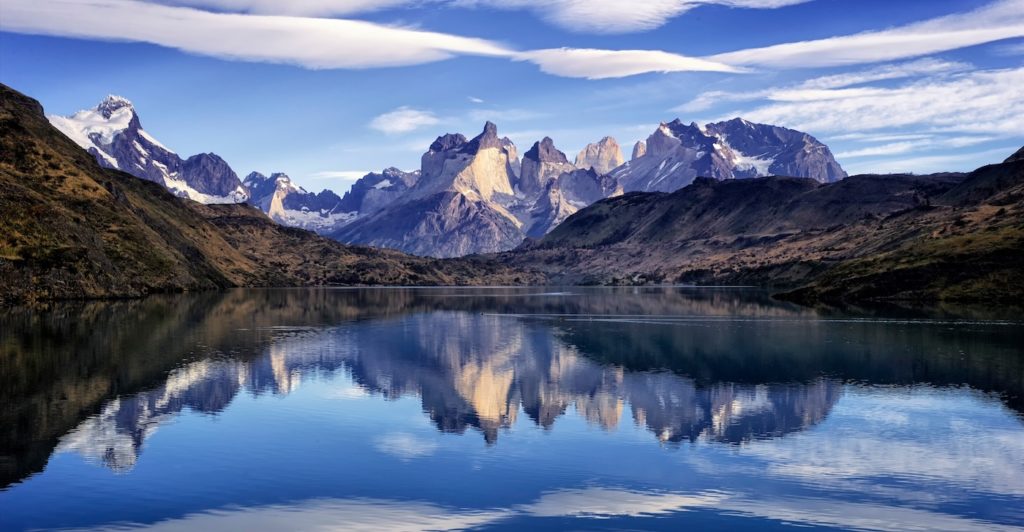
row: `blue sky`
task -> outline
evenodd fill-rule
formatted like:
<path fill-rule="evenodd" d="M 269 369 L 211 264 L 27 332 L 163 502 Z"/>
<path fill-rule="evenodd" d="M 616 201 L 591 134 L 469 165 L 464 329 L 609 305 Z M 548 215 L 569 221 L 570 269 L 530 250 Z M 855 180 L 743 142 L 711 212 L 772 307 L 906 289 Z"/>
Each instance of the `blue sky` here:
<path fill-rule="evenodd" d="M 734 116 L 801 129 L 826 142 L 849 172 L 966 170 L 1004 158 L 1024 143 L 1024 0 L 589 0 L 160 0 L 4 0 L 0 21 L 0 81 L 39 99 L 50 113 L 65 114 L 93 106 L 109 92 L 131 98 L 147 130 L 178 153 L 218 152 L 243 176 L 253 170 L 286 172 L 307 188 L 344 190 L 355 176 L 392 165 L 412 171 L 433 138 L 448 131 L 476 135 L 489 118 L 524 151 L 546 134 L 571 157 L 587 143 L 612 134 L 628 156 L 633 142 L 649 135 L 659 122 L 677 118 L 702 123 Z"/>

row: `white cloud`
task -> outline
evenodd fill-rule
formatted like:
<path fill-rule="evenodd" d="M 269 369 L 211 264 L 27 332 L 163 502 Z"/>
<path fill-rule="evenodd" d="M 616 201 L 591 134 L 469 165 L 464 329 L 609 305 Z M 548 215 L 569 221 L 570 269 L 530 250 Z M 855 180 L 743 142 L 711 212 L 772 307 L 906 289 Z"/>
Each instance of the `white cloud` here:
<path fill-rule="evenodd" d="M 835 158 L 840 159 L 894 155 L 924 150 L 944 148 L 961 148 L 976 145 L 995 140 L 993 137 L 961 136 L 939 139 L 935 139 L 932 135 L 925 138 L 916 140 L 910 140 L 885 144 L 836 153 Z"/>
<path fill-rule="evenodd" d="M 853 89 L 783 90 L 771 92 L 765 97 L 773 103 L 743 113 L 749 120 L 783 125 L 810 132 L 860 132 L 912 126 L 929 128 L 934 131 L 976 133 L 1006 137 L 1024 137 L 1024 88 L 1024 68 L 970 72 L 939 80 L 926 79 L 891 88 L 875 87 Z"/>
<path fill-rule="evenodd" d="M 83 38 L 146 42 L 198 54 L 228 59 L 290 64 L 310 68 L 361 68 L 409 65 L 442 60 L 457 55 L 509 56 L 512 51 L 490 41 L 441 33 L 393 27 L 364 21 L 218 13 L 125 0 L 5 0 L 0 29 L 14 32 Z"/>
<path fill-rule="evenodd" d="M 927 145 L 927 143 L 908 141 L 887 144 L 843 152 L 835 153 L 836 159 L 844 159 L 873 156 L 903 154 L 919 148 L 923 145 Z"/>
<path fill-rule="evenodd" d="M 155 0 L 159 3 L 208 8 L 223 11 L 264 14 L 310 16 L 345 16 L 400 7 L 412 7 L 423 5 L 463 8 L 482 7 L 515 10 L 530 10 L 548 22 L 572 31 L 602 33 L 624 33 L 648 30 L 662 26 L 671 19 L 701 5 L 714 4 L 737 8 L 770 9 L 807 2 L 811 0 L 646 0 L 640 3 L 633 0 L 287 0 Z"/>
<path fill-rule="evenodd" d="M 972 65 L 966 63 L 930 58 L 924 58 L 912 61 L 882 65 L 869 69 L 814 78 L 800 84 L 800 88 L 813 89 L 830 89 L 847 87 L 867 83 L 886 80 L 902 79 L 926 75 L 937 75 L 970 70 Z"/>
<path fill-rule="evenodd" d="M 482 99 L 477 97 L 476 97 L 471 96 L 467 97 L 468 101 L 475 104 L 481 104 L 486 102 Z"/>
<path fill-rule="evenodd" d="M 888 64 L 868 69 L 813 78 L 797 85 L 792 89 L 806 91 L 810 90 L 842 88 L 872 82 L 930 75 L 937 75 L 968 70 L 973 66 L 965 63 L 941 60 L 932 58 L 925 58 L 908 62 Z M 711 91 L 703 93 L 686 103 L 671 109 L 678 112 L 698 112 L 703 111 L 723 102 L 751 101 L 768 98 L 774 93 L 779 93 L 780 89 L 765 90 L 737 93 L 721 91 Z"/>
<path fill-rule="evenodd" d="M 930 155 L 901 158 L 876 160 L 868 160 L 851 165 L 844 165 L 844 168 L 852 174 L 865 173 L 878 173 L 882 174 L 911 172 L 922 173 L 962 170 L 971 170 L 983 165 L 1001 161 L 1019 149 L 1019 145 L 1014 145 L 975 152 L 944 155 Z"/>
<path fill-rule="evenodd" d="M 1012 38 L 1024 36 L 1024 0 L 1000 0 L 978 10 L 946 16 L 890 29 L 822 39 L 781 44 L 761 48 L 742 50 L 714 55 L 708 59 L 734 65 L 791 68 L 820 67 L 887 61 L 919 56 Z"/>
<path fill-rule="evenodd" d="M 530 9 L 550 23 L 571 31 L 612 34 L 644 31 L 658 28 L 674 18 L 698 6 L 713 4 L 739 8 L 769 9 L 802 3 L 810 0 L 646 0 L 641 2 L 634 0 L 453 0 L 452 4 L 459 6 L 482 6 L 506 9 Z"/>
<path fill-rule="evenodd" d="M 392 134 L 406 133 L 424 127 L 438 124 L 440 121 L 434 114 L 428 111 L 420 110 L 405 106 L 403 106 L 391 111 L 380 115 L 376 117 L 370 122 L 369 127 L 385 133 Z"/>
<path fill-rule="evenodd" d="M 883 134 L 859 132 L 860 133 L 850 133 L 828 136 L 828 140 L 839 141 L 879 142 L 887 142 L 928 139 L 934 137 L 934 134 L 903 133 L 889 134 Z"/>
<path fill-rule="evenodd" d="M 224 11 L 264 14 L 304 16 L 329 16 L 350 15 L 387 9 L 415 3 L 411 0 L 246 0 L 156 0 L 152 3 L 208 8 Z"/>
<path fill-rule="evenodd" d="M 592 79 L 617 78 L 653 72 L 707 71 L 718 72 L 739 72 L 739 69 L 721 63 L 655 50 L 612 50 L 565 48 L 556 48 L 521 52 L 515 55 L 516 59 L 536 63 L 543 72 L 559 76 Z"/>

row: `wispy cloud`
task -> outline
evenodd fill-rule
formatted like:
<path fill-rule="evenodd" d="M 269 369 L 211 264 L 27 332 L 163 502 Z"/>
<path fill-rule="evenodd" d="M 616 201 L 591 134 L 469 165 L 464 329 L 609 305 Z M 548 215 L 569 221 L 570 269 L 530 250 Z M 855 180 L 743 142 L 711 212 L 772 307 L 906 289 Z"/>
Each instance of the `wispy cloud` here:
<path fill-rule="evenodd" d="M 157 3 L 215 9 L 221 11 L 263 14 L 300 16 L 338 16 L 351 15 L 376 11 L 413 4 L 416 0 L 248 0 L 143 0 Z"/>
<path fill-rule="evenodd" d="M 719 54 L 708 59 L 732 65 L 787 68 L 823 67 L 889 61 L 920 56 L 1017 37 L 1024 36 L 1024 0 L 1000 0 L 978 10 L 951 15 L 880 31 L 872 31 L 817 40 L 795 42 Z"/>
<path fill-rule="evenodd" d="M 917 60 L 883 65 L 863 70 L 819 77 L 807 80 L 800 84 L 799 88 L 810 89 L 830 89 L 846 87 L 879 81 L 901 79 L 926 75 L 937 75 L 970 70 L 974 67 L 967 63 L 930 58 L 923 58 Z"/>
<path fill-rule="evenodd" d="M 740 72 L 740 69 L 718 62 L 661 51 L 651 50 L 614 50 L 563 48 L 526 51 L 514 55 L 516 59 L 533 62 L 538 65 L 543 72 L 566 77 L 594 79 L 616 78 L 654 72 L 706 71 L 713 72 Z"/>
<path fill-rule="evenodd" d="M 836 153 L 835 156 L 840 159 L 845 159 L 903 154 L 923 150 L 945 148 L 962 148 L 996 140 L 992 137 L 978 136 L 958 136 L 949 138 L 936 139 L 933 137 L 889 143 Z"/>
<path fill-rule="evenodd" d="M 973 66 L 966 63 L 927 58 L 907 62 L 886 64 L 861 70 L 813 78 L 787 88 L 772 88 L 756 91 L 741 92 L 709 91 L 698 95 L 690 101 L 671 109 L 678 112 L 700 112 L 724 102 L 754 101 L 764 99 L 784 100 L 786 94 L 807 96 L 812 91 L 820 91 L 824 89 L 836 89 L 880 81 L 901 79 L 924 76 L 935 76 L 970 70 Z M 843 93 L 834 92 L 826 93 L 832 97 L 841 97 Z"/>
<path fill-rule="evenodd" d="M 220 13 L 127 0 L 5 0 L 0 26 L 3 31 L 109 40 L 146 42 L 198 54 L 230 59 L 290 64 L 310 68 L 361 68 L 410 65 L 442 60 L 458 55 L 509 56 L 512 52 L 501 45 L 485 40 L 353 20 Z"/>
<path fill-rule="evenodd" d="M 266 0 L 168 0 L 164 3 L 123 0 L 5 0 L 0 29 L 12 32 L 149 43 L 225 59 L 289 64 L 313 69 L 389 67 L 427 63 L 464 55 L 491 56 L 534 63 L 546 74 L 587 79 L 617 78 L 647 73 L 688 72 L 744 73 L 749 68 L 803 68 L 889 61 L 1024 36 L 1024 0 L 1001 0 L 981 9 L 885 30 L 736 51 L 708 57 L 694 57 L 665 50 L 616 50 L 581 48 L 555 48 L 524 51 L 490 40 L 350 19 L 313 17 L 331 15 L 346 15 L 412 3 L 404 0 L 386 0 L 382 3 L 360 0 L 281 2 Z M 567 28 L 603 32 L 636 31 L 659 26 L 672 17 L 705 3 L 748 8 L 773 8 L 800 3 L 806 0 L 654 0 L 642 3 L 613 0 L 501 0 L 435 0 L 445 5 L 460 6 L 476 5 L 533 10 Z M 838 77 L 819 89 L 858 82 Z M 877 75 L 897 77 L 905 74 L 893 71 Z M 918 68 L 945 68 L 938 63 Z"/>
<path fill-rule="evenodd" d="M 866 160 L 850 165 L 844 165 L 845 169 L 852 173 L 898 173 L 913 172 L 922 173 L 944 171 L 959 168 L 968 169 L 977 167 L 981 165 L 1003 160 L 1019 148 L 1011 146 L 997 148 L 973 152 L 938 155 L 925 155 L 900 158 Z"/>
<path fill-rule="evenodd" d="M 380 115 L 376 117 L 369 123 L 369 127 L 388 134 L 397 134 L 410 132 L 423 127 L 437 125 L 440 121 L 431 111 L 420 110 L 405 106 L 403 106 L 391 111 Z"/>
<path fill-rule="evenodd" d="M 964 73 L 940 80 L 925 79 L 894 87 L 875 87 L 856 89 L 788 90 L 771 92 L 766 98 L 773 102 L 744 112 L 747 118 L 758 122 L 773 123 L 813 132 L 858 132 L 882 130 L 889 128 L 924 127 L 936 131 L 989 134 L 1003 137 L 1014 136 L 1024 137 L 1024 123 L 1019 118 L 1024 115 L 1024 68 Z"/>
<path fill-rule="evenodd" d="M 477 97 L 470 96 L 466 99 L 470 102 L 476 104 L 481 104 L 486 102 L 482 99 Z"/>
<path fill-rule="evenodd" d="M 469 6 L 483 6 L 507 9 L 529 9 L 548 22 L 565 29 L 576 32 L 609 34 L 639 32 L 657 28 L 692 9 L 704 5 L 721 5 L 736 8 L 770 9 L 803 3 L 810 0 L 646 0 L 641 2 L 632 0 L 453 0 L 452 5 Z"/>

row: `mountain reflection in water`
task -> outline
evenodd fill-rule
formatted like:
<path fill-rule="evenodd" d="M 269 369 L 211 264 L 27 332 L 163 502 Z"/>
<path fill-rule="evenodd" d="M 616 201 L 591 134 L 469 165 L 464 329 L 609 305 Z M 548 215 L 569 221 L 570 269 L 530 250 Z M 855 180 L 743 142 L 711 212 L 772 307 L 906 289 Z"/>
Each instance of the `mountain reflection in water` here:
<path fill-rule="evenodd" d="M 148 434 L 184 408 L 216 415 L 240 392 L 287 394 L 312 374 L 345 371 L 366 391 L 389 398 L 416 396 L 439 431 L 460 433 L 473 426 L 492 444 L 521 412 L 546 429 L 571 412 L 604 429 L 613 431 L 625 416 L 664 442 L 705 440 L 733 444 L 800 431 L 823 420 L 842 393 L 841 380 L 893 383 L 969 384 L 983 390 L 1000 392 L 1019 408 L 1022 368 L 1021 358 L 1010 356 L 1015 335 L 991 334 L 985 346 L 972 337 L 969 352 L 947 328 L 871 327 L 871 320 L 833 321 L 806 309 L 780 305 L 760 296 L 737 297 L 735 293 L 628 289 L 548 294 L 512 289 L 475 292 L 453 289 L 369 289 L 246 291 L 67 306 L 56 312 L 12 312 L 4 315 L 4 383 L 10 383 L 3 404 L 4 448 L 12 451 L 3 458 L 5 484 L 41 468 L 52 447 L 76 451 L 120 471 L 133 468 Z M 918 352 L 895 349 L 909 340 L 926 343 Z"/>

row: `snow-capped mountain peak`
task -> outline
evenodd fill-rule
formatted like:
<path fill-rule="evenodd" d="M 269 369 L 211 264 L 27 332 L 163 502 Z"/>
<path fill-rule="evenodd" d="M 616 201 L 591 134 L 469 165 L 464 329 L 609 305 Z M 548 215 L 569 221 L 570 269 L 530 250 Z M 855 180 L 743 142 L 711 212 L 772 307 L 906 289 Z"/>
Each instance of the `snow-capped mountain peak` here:
<path fill-rule="evenodd" d="M 70 116 L 48 115 L 48 119 L 54 126 L 81 147 L 93 155 L 101 166 L 120 170 L 144 179 L 162 184 L 176 195 L 204 203 L 236 203 L 246 200 L 245 190 L 237 176 L 223 160 L 214 154 L 200 154 L 184 160 L 145 131 L 131 101 L 121 96 L 109 95 L 94 108 L 79 111 Z"/>
<path fill-rule="evenodd" d="M 109 119 L 115 113 L 124 109 L 129 109 L 134 110 L 132 102 L 124 97 L 110 94 L 95 108 L 104 117 Z"/>
<path fill-rule="evenodd" d="M 638 145 L 630 162 L 615 169 L 610 173 L 623 184 L 625 190 L 660 191 L 670 192 L 686 186 L 699 176 L 720 179 L 748 178 L 775 175 L 813 178 L 822 182 L 829 182 L 844 178 L 846 174 L 832 156 L 828 148 L 806 133 L 772 125 L 753 123 L 739 117 L 726 121 L 701 125 L 694 123 L 687 125 L 677 119 L 668 123 L 661 123 L 648 138 L 643 149 Z"/>

